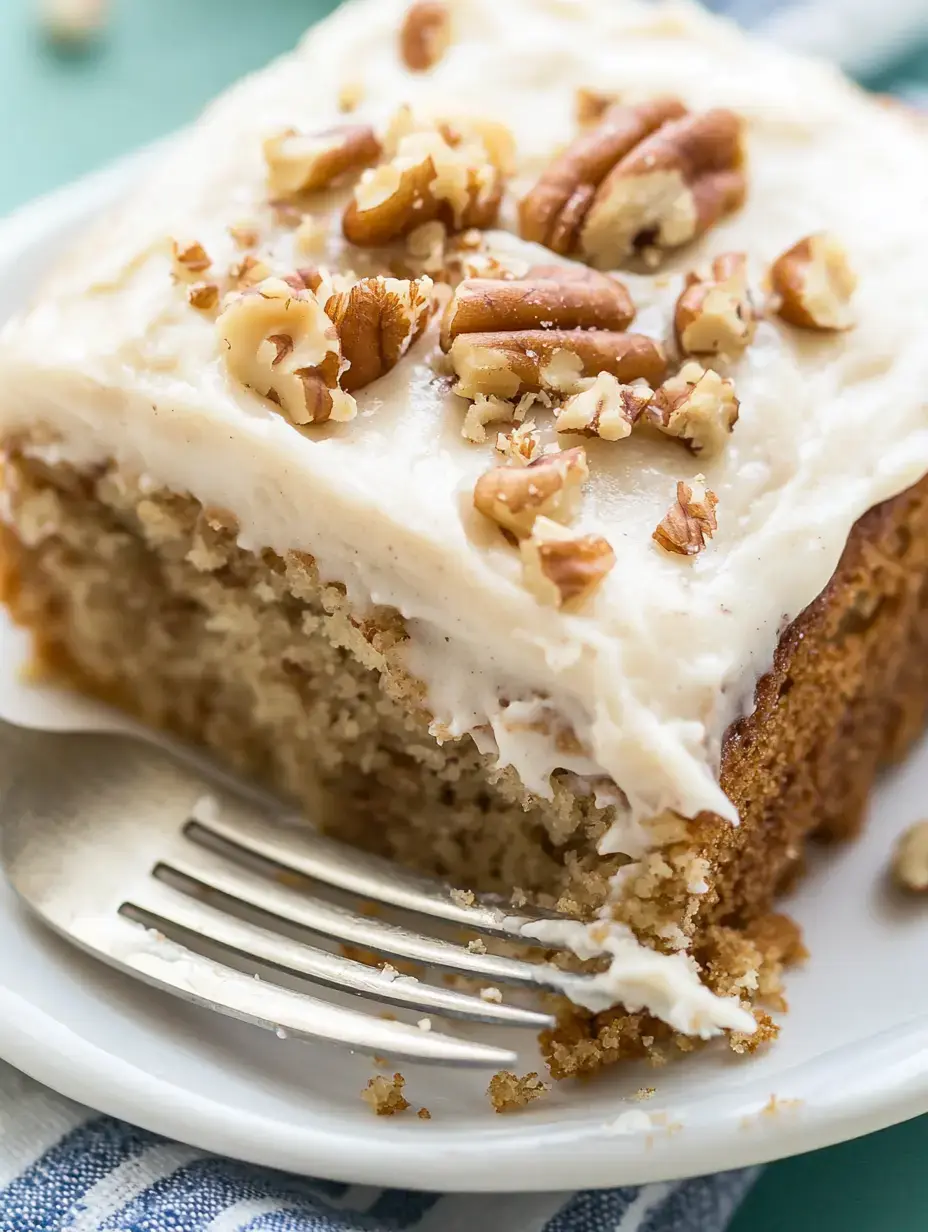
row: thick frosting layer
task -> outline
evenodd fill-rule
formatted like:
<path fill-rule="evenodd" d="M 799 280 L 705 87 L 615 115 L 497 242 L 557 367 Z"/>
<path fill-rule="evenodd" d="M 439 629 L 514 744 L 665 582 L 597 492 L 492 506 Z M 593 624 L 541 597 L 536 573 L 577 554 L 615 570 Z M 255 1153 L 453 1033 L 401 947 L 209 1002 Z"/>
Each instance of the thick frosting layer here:
<path fill-rule="evenodd" d="M 408 620 L 411 669 L 425 681 L 435 718 L 455 733 L 475 730 L 541 794 L 561 755 L 520 720 L 539 697 L 575 731 L 587 752 L 567 769 L 614 779 L 630 802 L 628 830 L 610 839 L 615 849 L 640 850 L 639 822 L 669 806 L 688 816 L 708 808 L 736 820 L 718 783 L 721 737 L 746 706 L 783 630 L 829 580 L 855 519 L 928 472 L 925 218 L 928 214 L 928 170 L 924 141 L 902 114 L 870 101 L 828 69 L 758 45 L 692 7 L 605 0 L 456 0 L 453 45 L 433 72 L 412 75 L 400 64 L 396 37 L 406 0 L 351 0 L 293 54 L 232 90 L 173 151 L 129 203 L 59 269 L 27 316 L 5 328 L 0 345 L 0 430 L 5 436 L 42 424 L 55 431 L 58 455 L 88 462 L 109 456 L 165 485 L 235 512 L 245 546 L 311 551 L 328 577 L 344 581 L 358 601 L 394 604 Z M 504 121 L 515 134 L 520 162 L 507 209 L 574 131 L 577 87 L 615 91 L 630 101 L 673 92 L 695 109 L 730 106 L 747 121 L 749 202 L 653 276 L 626 277 L 640 311 L 634 328 L 664 337 L 684 272 L 725 250 L 747 252 L 755 284 L 774 257 L 810 232 L 826 229 L 840 237 L 860 278 L 856 330 L 819 337 L 767 322 L 732 371 L 742 415 L 722 454 L 699 462 L 675 440 L 631 439 L 588 446 L 591 476 L 579 526 L 609 538 L 618 563 L 595 598 L 577 615 L 542 607 L 521 584 L 518 557 L 469 507 L 474 480 L 493 462 L 492 447 L 469 444 L 459 434 L 466 406 L 433 379 L 434 330 L 385 378 L 359 393 L 360 416 L 348 424 L 298 430 L 228 375 L 212 319 L 193 310 L 172 277 L 168 237 L 197 239 L 222 268 L 239 257 L 226 226 L 258 217 L 269 236 L 260 253 L 276 271 L 299 265 L 289 230 L 270 227 L 262 139 L 288 126 L 311 132 L 340 121 L 337 98 L 348 88 L 361 96 L 354 118 L 384 128 L 400 103 L 437 114 L 470 113 Z M 663 553 L 650 540 L 679 480 L 699 471 L 718 495 L 719 533 L 693 561 Z M 320 198 L 319 212 L 334 211 L 327 261 L 360 266 L 337 237 L 338 194 Z M 498 247 L 528 257 L 509 236 Z"/>

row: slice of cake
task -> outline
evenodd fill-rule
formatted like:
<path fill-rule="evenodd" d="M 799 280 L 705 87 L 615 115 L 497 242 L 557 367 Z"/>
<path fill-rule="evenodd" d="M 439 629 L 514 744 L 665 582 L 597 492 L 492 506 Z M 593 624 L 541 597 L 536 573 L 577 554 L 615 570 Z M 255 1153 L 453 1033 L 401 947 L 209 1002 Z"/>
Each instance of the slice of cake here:
<path fill-rule="evenodd" d="M 807 837 L 853 833 L 878 768 L 920 730 L 928 694 L 928 300 L 924 294 L 928 169 L 924 135 L 904 112 L 870 99 L 828 69 L 761 46 L 695 8 L 608 0 L 460 0 L 447 4 L 353 0 L 285 59 L 229 92 L 54 274 L 0 341 L 0 431 L 4 452 L 3 593 L 14 617 L 32 631 L 37 661 L 53 675 L 201 744 L 295 799 L 331 833 L 469 887 L 558 908 L 569 920 L 536 928 L 533 939 L 601 960 L 595 995 L 545 1041 L 556 1075 L 723 1032 L 748 1049 L 775 1030 L 759 1005 L 779 998 L 778 971 L 802 946 L 773 901 L 800 869 Z"/>

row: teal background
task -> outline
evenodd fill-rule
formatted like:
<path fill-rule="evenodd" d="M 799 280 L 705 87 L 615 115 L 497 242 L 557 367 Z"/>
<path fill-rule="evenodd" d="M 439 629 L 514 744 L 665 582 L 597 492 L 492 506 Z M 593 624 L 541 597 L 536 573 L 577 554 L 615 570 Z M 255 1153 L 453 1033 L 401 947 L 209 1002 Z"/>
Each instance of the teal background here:
<path fill-rule="evenodd" d="M 122 0 L 101 43 L 82 54 L 56 52 L 43 43 L 33 24 L 30 0 L 0 0 L 0 212 L 6 211 L 188 121 L 223 86 L 292 44 L 306 25 L 335 5 L 327 0 Z M 738 1215 L 731 1232 L 924 1232 L 928 1227 L 928 1117 L 855 1142 L 781 1163 L 768 1168 Z M 928 57 L 906 60 L 903 75 L 909 82 L 928 79 Z M 878 83 L 884 89 L 893 79 L 885 73 Z"/>

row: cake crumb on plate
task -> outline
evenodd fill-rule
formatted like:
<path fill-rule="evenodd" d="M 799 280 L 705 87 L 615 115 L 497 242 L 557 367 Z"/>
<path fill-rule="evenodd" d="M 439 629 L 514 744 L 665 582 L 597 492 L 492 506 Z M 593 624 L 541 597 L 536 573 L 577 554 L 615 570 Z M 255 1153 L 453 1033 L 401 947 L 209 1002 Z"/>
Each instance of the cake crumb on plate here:
<path fill-rule="evenodd" d="M 407 1109 L 411 1106 L 402 1093 L 405 1085 L 405 1078 L 399 1073 L 395 1073 L 391 1079 L 380 1074 L 370 1079 L 367 1086 L 361 1093 L 361 1097 L 377 1116 L 392 1116 Z"/>
<path fill-rule="evenodd" d="M 535 1071 L 519 1077 L 510 1071 L 500 1070 L 491 1078 L 487 1091 L 491 1103 L 497 1113 L 504 1113 L 517 1110 L 544 1096 L 550 1089 L 550 1084 L 543 1081 Z"/>

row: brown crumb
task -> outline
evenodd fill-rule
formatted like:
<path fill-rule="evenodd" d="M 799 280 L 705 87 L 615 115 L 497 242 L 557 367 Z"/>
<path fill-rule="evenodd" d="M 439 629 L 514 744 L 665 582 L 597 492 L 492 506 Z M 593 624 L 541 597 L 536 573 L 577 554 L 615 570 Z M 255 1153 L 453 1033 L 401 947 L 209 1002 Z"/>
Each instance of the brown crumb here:
<path fill-rule="evenodd" d="M 501 1114 L 517 1110 L 544 1096 L 550 1089 L 550 1085 L 542 1080 L 535 1071 L 520 1077 L 509 1071 L 501 1070 L 491 1078 L 487 1091 L 489 1099 L 496 1112 Z"/>
<path fill-rule="evenodd" d="M 450 895 L 453 902 L 460 907 L 469 907 L 475 905 L 476 899 L 473 891 L 451 888 Z"/>
<path fill-rule="evenodd" d="M 652 1086 L 639 1088 L 632 1097 L 635 1100 L 641 1102 L 652 1098 L 656 1093 L 656 1088 Z"/>
<path fill-rule="evenodd" d="M 417 1117 L 421 1120 L 432 1120 L 432 1115 L 428 1108 L 423 1106 L 417 1111 Z"/>
<path fill-rule="evenodd" d="M 411 1106 L 402 1093 L 406 1079 L 399 1073 L 395 1073 L 391 1079 L 381 1075 L 371 1078 L 367 1086 L 361 1093 L 361 1097 L 371 1108 L 377 1116 L 392 1116 L 407 1110 Z"/>
<path fill-rule="evenodd" d="M 753 1009 L 753 1015 L 757 1023 L 757 1027 L 754 1033 L 749 1035 L 738 1032 L 732 1032 L 729 1038 L 729 1045 L 731 1050 L 741 1055 L 754 1053 L 763 1045 L 776 1039 L 781 1028 L 766 1011 L 759 1009 Z"/>

